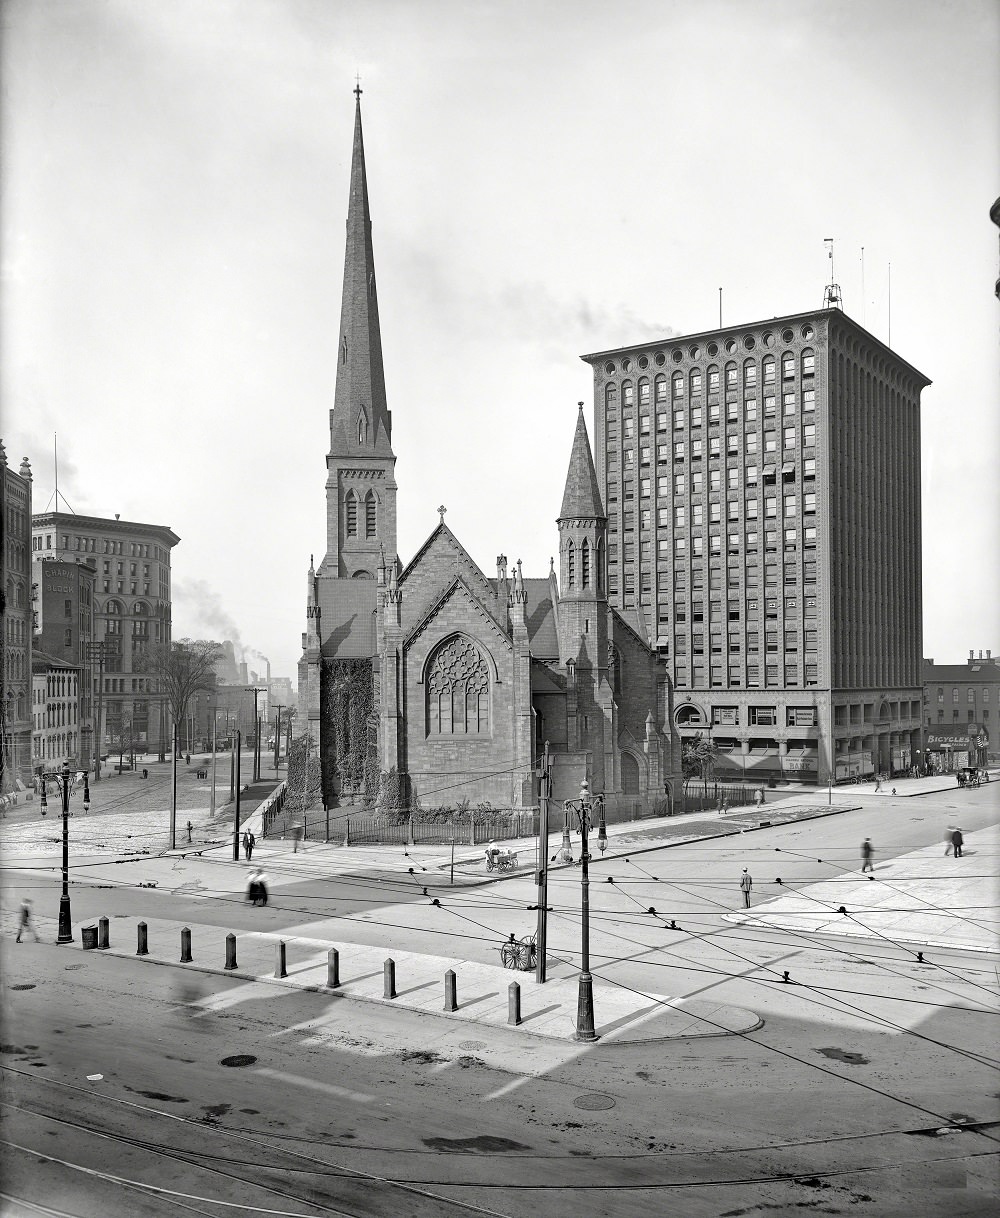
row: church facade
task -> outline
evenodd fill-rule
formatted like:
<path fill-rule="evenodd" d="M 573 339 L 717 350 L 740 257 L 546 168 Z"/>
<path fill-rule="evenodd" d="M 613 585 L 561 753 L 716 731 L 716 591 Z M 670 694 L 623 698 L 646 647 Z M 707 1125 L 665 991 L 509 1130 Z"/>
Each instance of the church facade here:
<path fill-rule="evenodd" d="M 576 796 L 583 777 L 613 805 L 624 800 L 649 806 L 663 798 L 680 769 L 679 744 L 672 732 L 672 688 L 664 665 L 650 645 L 641 613 L 613 609 L 606 594 L 607 523 L 581 404 L 574 434 L 558 527 L 559 569 L 531 579 L 501 554 L 488 577 L 444 520 L 445 511 L 417 553 L 404 566 L 397 557 L 395 459 L 385 389 L 360 107 L 357 95 L 337 376 L 327 461 L 327 553 L 308 573 L 306 629 L 299 669 L 299 716 L 322 760 L 324 799 L 330 804 L 439 807 L 464 802 L 513 809 L 536 804 L 538 760 L 547 741 L 552 759 L 553 794 L 558 800 Z"/>

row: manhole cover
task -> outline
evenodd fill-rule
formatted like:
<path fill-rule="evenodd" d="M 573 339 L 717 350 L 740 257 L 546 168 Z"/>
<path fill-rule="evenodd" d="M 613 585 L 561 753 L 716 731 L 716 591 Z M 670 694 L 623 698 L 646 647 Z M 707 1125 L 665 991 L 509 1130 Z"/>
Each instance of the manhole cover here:
<path fill-rule="evenodd" d="M 20 984 L 12 984 L 9 988 L 16 991 L 25 991 L 34 989 L 36 987 L 34 983 L 24 983 Z"/>
<path fill-rule="evenodd" d="M 257 1059 L 254 1055 L 238 1054 L 222 1058 L 220 1064 L 227 1067 L 243 1067 L 251 1065 L 255 1063 Z"/>
<path fill-rule="evenodd" d="M 591 1111 L 606 1110 L 614 1107 L 616 1102 L 612 1097 L 597 1093 L 589 1093 L 578 1097 L 573 1101 L 574 1105 L 578 1108 Z"/>
<path fill-rule="evenodd" d="M 486 1047 L 486 1042 L 474 1040 L 459 1042 L 459 1048 L 469 1050 L 478 1050 Z"/>

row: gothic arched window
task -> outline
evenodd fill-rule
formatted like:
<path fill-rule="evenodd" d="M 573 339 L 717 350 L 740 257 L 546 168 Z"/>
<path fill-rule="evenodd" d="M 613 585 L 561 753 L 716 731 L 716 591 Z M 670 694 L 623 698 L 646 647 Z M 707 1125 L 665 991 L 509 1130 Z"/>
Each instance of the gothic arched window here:
<path fill-rule="evenodd" d="M 358 440 L 359 444 L 363 444 L 367 441 L 368 426 L 368 422 L 363 410 L 359 412 L 358 423 Z"/>
<path fill-rule="evenodd" d="M 591 556 L 589 544 L 585 537 L 582 545 L 581 556 L 581 587 L 588 588 L 591 582 Z"/>
<path fill-rule="evenodd" d="M 376 536 L 376 497 L 373 491 L 369 491 L 366 496 L 365 503 L 366 537 L 373 538 Z"/>
<path fill-rule="evenodd" d="M 452 735 L 485 734 L 489 732 L 489 672 L 486 661 L 476 645 L 469 638 L 454 636 L 441 645 L 429 664 L 427 680 L 427 730 L 429 735 Z"/>
<path fill-rule="evenodd" d="M 346 517 L 346 535 L 349 537 L 356 536 L 358 524 L 357 519 L 357 500 L 353 491 L 348 491 L 345 499 Z"/>
<path fill-rule="evenodd" d="M 575 547 L 571 540 L 568 544 L 567 563 L 567 567 L 568 589 L 575 589 Z"/>

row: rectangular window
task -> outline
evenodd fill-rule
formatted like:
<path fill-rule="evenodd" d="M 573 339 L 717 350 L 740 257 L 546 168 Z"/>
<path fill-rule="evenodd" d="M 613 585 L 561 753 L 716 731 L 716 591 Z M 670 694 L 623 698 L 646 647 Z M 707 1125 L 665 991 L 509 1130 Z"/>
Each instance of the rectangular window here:
<path fill-rule="evenodd" d="M 814 387 L 810 386 L 803 389 L 802 398 L 802 408 L 803 412 L 811 412 L 815 410 L 815 400 L 816 392 Z"/>
<path fill-rule="evenodd" d="M 709 475 L 709 489 L 712 491 L 717 491 L 721 490 L 721 471 L 717 468 L 711 468 Z"/>
<path fill-rule="evenodd" d="M 683 409 L 675 409 L 673 413 L 673 425 L 675 429 L 683 429 L 685 421 L 685 415 Z"/>
<path fill-rule="evenodd" d="M 691 455 L 692 459 L 697 459 L 702 457 L 702 442 L 700 439 L 696 439 L 691 442 Z"/>
<path fill-rule="evenodd" d="M 674 510 L 674 521 L 675 527 L 684 527 L 686 523 L 686 508 L 683 506 L 677 506 Z"/>
<path fill-rule="evenodd" d="M 640 459 L 643 464 L 649 464 L 651 457 L 651 448 L 648 446 L 642 446 L 640 450 Z"/>
<path fill-rule="evenodd" d="M 720 422 L 720 407 L 717 401 L 714 403 L 710 404 L 708 411 L 708 419 L 710 424 Z"/>
<path fill-rule="evenodd" d="M 704 548 L 704 542 L 703 537 L 699 536 L 692 537 L 692 555 L 695 557 L 699 557 L 703 556 Z"/>
<path fill-rule="evenodd" d="M 703 484 L 703 475 L 701 471 L 693 471 L 691 475 L 691 489 L 693 493 L 697 493 L 701 492 Z M 679 476 L 683 484 L 683 475 L 679 475 Z M 683 485 L 681 489 L 683 490 Z"/>
<path fill-rule="evenodd" d="M 692 427 L 700 427 L 702 424 L 702 409 L 700 405 L 692 406 L 690 413 L 690 423 Z"/>
<path fill-rule="evenodd" d="M 803 535 L 804 539 L 804 544 L 807 546 L 815 546 L 817 543 L 817 529 L 813 526 L 809 526 L 804 529 Z"/>
<path fill-rule="evenodd" d="M 748 721 L 750 725 L 757 726 L 777 726 L 777 708 L 774 706 L 750 706 L 748 709 Z"/>
<path fill-rule="evenodd" d="M 712 502 L 709 506 L 709 517 L 710 523 L 719 523 L 721 520 L 721 504 L 717 502 Z"/>
<path fill-rule="evenodd" d="M 729 488 L 739 488 L 739 470 L 736 466 L 729 468 L 727 475 L 727 484 Z"/>
<path fill-rule="evenodd" d="M 808 514 L 816 512 L 816 492 L 806 492 L 803 498 L 803 511 Z"/>
<path fill-rule="evenodd" d="M 646 498 L 650 497 L 651 481 L 647 476 L 640 479 L 640 493 L 641 497 Z"/>
<path fill-rule="evenodd" d="M 674 460 L 676 461 L 685 459 L 685 445 L 683 441 L 679 441 L 674 443 Z"/>
<path fill-rule="evenodd" d="M 974 703 L 976 699 L 975 694 L 975 689 L 970 687 L 967 691 L 967 700 L 969 704 Z"/>
<path fill-rule="evenodd" d="M 764 449 L 765 453 L 776 453 L 777 445 L 776 433 L 772 431 L 765 432 L 764 441 Z"/>
<path fill-rule="evenodd" d="M 703 521 L 703 508 L 701 504 L 692 504 L 692 525 L 701 525 Z"/>
<path fill-rule="evenodd" d="M 744 442 L 744 446 L 746 454 L 753 454 L 757 452 L 757 436 L 755 432 L 750 432 L 745 435 Z"/>
<path fill-rule="evenodd" d="M 712 457 L 716 457 L 720 456 L 721 448 L 720 449 L 721 441 L 719 436 L 712 436 L 709 440 L 709 455 Z"/>
<path fill-rule="evenodd" d="M 785 494 L 783 502 L 783 507 L 784 515 L 787 517 L 796 515 L 796 496 L 793 494 Z"/>
<path fill-rule="evenodd" d="M 764 407 L 764 418 L 774 418 L 776 413 L 775 408 L 775 400 L 773 396 L 765 398 Z"/>
<path fill-rule="evenodd" d="M 807 447 L 815 446 L 816 429 L 814 424 L 805 424 L 803 427 L 803 444 Z"/>
<path fill-rule="evenodd" d="M 796 444 L 796 430 L 794 426 L 790 426 L 783 428 L 783 447 L 786 449 L 794 449 Z"/>
<path fill-rule="evenodd" d="M 726 409 L 726 418 L 727 422 L 736 423 L 739 419 L 739 406 L 735 398 L 727 402 Z"/>
<path fill-rule="evenodd" d="M 757 402 L 753 399 L 745 401 L 744 414 L 744 418 L 747 423 L 754 423 L 757 419 Z"/>

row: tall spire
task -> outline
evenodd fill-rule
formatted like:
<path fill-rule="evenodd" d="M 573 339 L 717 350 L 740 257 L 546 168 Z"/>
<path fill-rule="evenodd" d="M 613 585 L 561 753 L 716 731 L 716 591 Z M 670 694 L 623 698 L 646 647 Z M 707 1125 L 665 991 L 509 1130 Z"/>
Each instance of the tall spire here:
<path fill-rule="evenodd" d="M 583 403 L 580 402 L 576 430 L 573 443 L 559 521 L 578 518 L 597 519 L 606 519 L 583 411 Z"/>
<path fill-rule="evenodd" d="M 331 413 L 331 453 L 342 455 L 391 455 L 391 415 L 387 408 L 376 287 L 374 260 L 361 119 L 361 88 L 359 84 L 354 89 L 356 104 L 341 319 L 338 337 L 337 372 L 334 407 Z"/>

